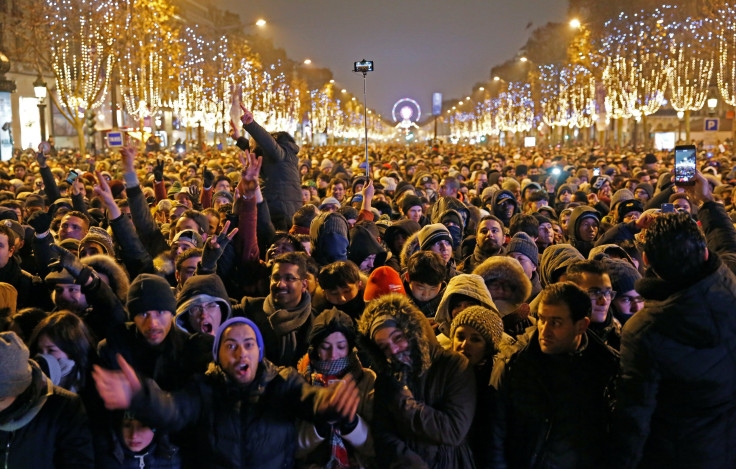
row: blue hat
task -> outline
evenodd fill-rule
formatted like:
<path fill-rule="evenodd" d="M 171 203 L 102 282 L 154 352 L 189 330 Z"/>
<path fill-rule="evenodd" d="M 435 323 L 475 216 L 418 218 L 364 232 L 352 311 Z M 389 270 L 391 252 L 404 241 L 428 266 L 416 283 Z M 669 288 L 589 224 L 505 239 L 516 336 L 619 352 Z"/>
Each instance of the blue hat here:
<path fill-rule="evenodd" d="M 264 346 L 263 338 L 259 329 L 253 321 L 244 317 L 233 317 L 221 324 L 215 335 L 213 347 L 213 358 L 215 363 L 219 364 L 218 352 L 219 350 L 221 335 L 227 328 L 234 324 L 244 324 L 250 326 L 253 330 L 256 336 L 257 344 L 259 348 L 259 362 L 263 360 Z"/>

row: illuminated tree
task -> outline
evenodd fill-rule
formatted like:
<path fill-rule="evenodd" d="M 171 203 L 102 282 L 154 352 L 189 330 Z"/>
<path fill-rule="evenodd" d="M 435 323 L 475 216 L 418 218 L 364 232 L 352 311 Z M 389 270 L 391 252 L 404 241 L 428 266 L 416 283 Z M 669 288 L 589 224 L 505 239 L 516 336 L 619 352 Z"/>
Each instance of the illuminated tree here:
<path fill-rule="evenodd" d="M 719 92 L 726 103 L 732 106 L 736 106 L 736 8 L 731 5 L 724 5 L 718 12 L 717 16 L 719 19 L 716 23 L 716 29 L 718 66 L 716 75 Z M 732 124 L 732 137 L 736 143 L 736 119 L 734 119 L 734 124 Z"/>
<path fill-rule="evenodd" d="M 85 148 L 84 126 L 85 122 L 85 111 L 95 109 L 102 104 L 110 84 L 111 71 L 119 59 L 118 39 L 123 35 L 128 26 L 128 20 L 123 3 L 115 0 L 46 0 L 43 4 L 45 21 L 39 28 L 35 43 L 31 45 L 38 52 L 35 56 L 38 71 L 51 71 L 55 79 L 55 85 L 48 95 L 60 112 L 76 129 L 80 151 Z"/>
<path fill-rule="evenodd" d="M 178 37 L 178 28 L 174 22 L 174 7 L 166 0 L 130 0 L 128 11 L 129 17 L 129 25 L 125 37 L 125 46 L 120 63 L 121 89 L 127 113 L 139 120 L 142 132 L 144 118 L 155 114 L 171 100 L 178 87 L 178 68 L 181 52 Z"/>

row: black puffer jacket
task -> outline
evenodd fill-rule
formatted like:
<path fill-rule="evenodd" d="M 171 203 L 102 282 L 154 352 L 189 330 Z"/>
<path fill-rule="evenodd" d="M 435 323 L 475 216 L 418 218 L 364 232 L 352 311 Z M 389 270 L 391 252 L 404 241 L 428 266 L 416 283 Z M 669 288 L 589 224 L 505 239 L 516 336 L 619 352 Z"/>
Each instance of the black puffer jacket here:
<path fill-rule="evenodd" d="M 263 154 L 261 173 L 263 180 L 261 188 L 264 198 L 268 204 L 274 226 L 279 230 L 287 230 L 291 227 L 293 214 L 302 206 L 301 181 L 299 170 L 299 162 L 297 155 L 299 148 L 292 137 L 287 132 L 278 132 L 274 134 L 270 134 L 254 121 L 243 128 L 253 137 L 257 144 L 256 148 L 251 149 L 257 154 Z"/>
<path fill-rule="evenodd" d="M 194 429 L 197 448 L 192 448 L 196 460 L 187 462 L 194 468 L 247 468 L 278 469 L 294 467 L 295 452 L 297 447 L 296 417 L 312 421 L 325 390 L 308 386 L 300 375 L 292 368 L 278 369 L 264 358 L 260 365 L 254 383 L 247 387 L 240 387 L 230 381 L 225 373 L 213 363 L 205 376 L 200 377 L 181 391 L 170 394 L 162 392 L 153 381 L 147 380 L 143 381 L 143 390 L 135 395 L 131 407 L 136 415 L 145 416 L 147 422 L 163 430 L 176 431 L 189 427 Z"/>
<path fill-rule="evenodd" d="M 494 386 L 498 389 L 496 414 L 489 449 L 490 468 L 594 468 L 604 453 L 612 403 L 610 393 L 618 368 L 618 355 L 600 341 L 595 334 L 585 332 L 581 346 L 574 354 L 546 355 L 540 349 L 537 329 L 530 333 L 521 337 L 517 347 L 524 347 L 514 353 L 511 349 L 497 360 L 492 379 Z"/>
<path fill-rule="evenodd" d="M 736 318 L 733 307 L 736 302 L 736 277 L 712 251 L 704 271 L 693 275 L 690 285 L 678 285 L 648 276 L 637 282 L 636 289 L 646 300 L 645 307 L 634 315 L 624 326 L 621 348 L 622 375 L 618 387 L 613 446 L 609 458 L 612 467 L 687 468 L 719 469 L 736 467 L 736 357 Z"/>

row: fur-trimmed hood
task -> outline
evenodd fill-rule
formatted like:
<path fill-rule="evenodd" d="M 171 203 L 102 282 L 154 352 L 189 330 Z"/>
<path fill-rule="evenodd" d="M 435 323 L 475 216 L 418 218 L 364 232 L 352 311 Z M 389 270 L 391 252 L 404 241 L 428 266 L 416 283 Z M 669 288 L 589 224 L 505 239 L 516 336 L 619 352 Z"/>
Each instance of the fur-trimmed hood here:
<path fill-rule="evenodd" d="M 452 319 L 449 307 L 452 296 L 458 294 L 464 295 L 476 299 L 484 307 L 491 310 L 500 317 L 498 309 L 494 303 L 482 277 L 474 274 L 461 274 L 450 279 L 438 307 L 435 320 L 438 324 L 441 331 L 446 337 L 450 338 L 450 331 Z"/>
<path fill-rule="evenodd" d="M 416 252 L 420 250 L 420 247 L 418 237 L 418 232 L 415 232 L 408 237 L 401 251 L 400 260 L 402 271 L 406 270 L 408 265 L 408 261 L 411 256 Z"/>
<path fill-rule="evenodd" d="M 511 293 L 511 297 L 507 298 L 508 301 L 516 305 L 524 303 L 531 294 L 532 290 L 532 283 L 518 262 L 512 258 L 505 256 L 491 256 L 474 269 L 473 273 L 479 275 L 483 278 L 486 285 L 490 282 L 503 282 Z"/>
<path fill-rule="evenodd" d="M 430 348 L 439 346 L 431 326 L 427 319 L 405 295 L 391 293 L 369 302 L 358 324 L 360 334 L 359 341 L 363 349 L 369 353 L 371 357 L 372 364 L 378 374 L 391 372 L 391 368 L 385 355 L 370 337 L 370 330 L 374 320 L 380 316 L 388 315 L 393 317 L 399 327 L 404 333 L 411 347 L 411 355 L 413 363 L 412 372 L 413 377 L 419 377 L 431 367 Z"/>
<path fill-rule="evenodd" d="M 99 254 L 80 259 L 83 264 L 93 268 L 96 272 L 104 274 L 108 277 L 110 287 L 124 305 L 127 300 L 127 296 L 130 283 L 127 273 L 120 264 L 117 263 L 113 257 L 103 254 Z"/>
<path fill-rule="evenodd" d="M 455 213 L 461 221 L 461 232 L 464 232 L 465 227 L 470 216 L 470 213 L 468 209 L 460 200 L 449 197 L 441 197 L 434 206 L 431 213 L 431 223 L 442 223 L 442 219 L 449 213 Z"/>

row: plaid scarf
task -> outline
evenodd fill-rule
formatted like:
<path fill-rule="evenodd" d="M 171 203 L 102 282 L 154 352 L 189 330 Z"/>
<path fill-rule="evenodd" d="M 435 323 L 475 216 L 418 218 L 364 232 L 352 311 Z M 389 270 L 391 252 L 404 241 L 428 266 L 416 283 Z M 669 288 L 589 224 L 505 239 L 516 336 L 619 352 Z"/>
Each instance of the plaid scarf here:
<path fill-rule="evenodd" d="M 350 363 L 350 354 L 348 356 L 334 360 L 315 360 L 309 364 L 309 369 L 312 369 L 311 378 L 312 384 L 316 386 L 327 387 L 332 382 L 338 380 L 348 371 Z M 339 427 L 335 425 L 331 425 L 330 432 L 328 439 L 330 447 L 330 458 L 325 467 L 329 469 L 345 469 L 350 467 L 348 452 L 343 440 Z"/>

